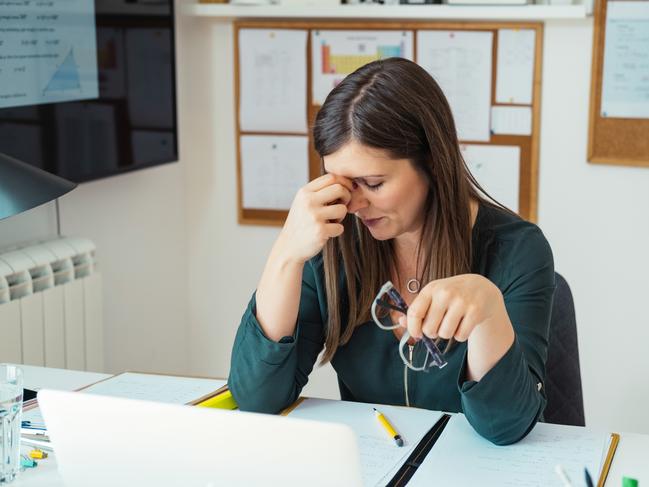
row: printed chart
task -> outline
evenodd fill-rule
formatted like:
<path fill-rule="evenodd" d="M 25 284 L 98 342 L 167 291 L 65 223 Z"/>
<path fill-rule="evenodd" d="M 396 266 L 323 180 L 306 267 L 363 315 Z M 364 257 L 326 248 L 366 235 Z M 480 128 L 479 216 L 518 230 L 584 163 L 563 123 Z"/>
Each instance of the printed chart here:
<path fill-rule="evenodd" d="M 45 0 L 41 1 L 19 0 L 0 0 L 0 108 L 98 98 L 98 86 L 94 0 Z"/>
<path fill-rule="evenodd" d="M 346 76 L 362 66 L 373 61 L 393 57 L 402 57 L 413 61 L 413 33 L 409 31 L 374 31 L 370 30 L 348 31 L 314 30 L 312 34 L 312 44 L 313 104 L 322 105 L 330 91 L 338 85 Z"/>

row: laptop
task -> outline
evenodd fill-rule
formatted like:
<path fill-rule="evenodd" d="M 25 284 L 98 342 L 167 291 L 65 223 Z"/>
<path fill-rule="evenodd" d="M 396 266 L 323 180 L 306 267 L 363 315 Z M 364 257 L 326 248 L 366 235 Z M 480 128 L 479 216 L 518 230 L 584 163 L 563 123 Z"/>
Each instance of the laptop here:
<path fill-rule="evenodd" d="M 41 390 L 38 395 L 38 400 L 55 452 L 59 473 L 67 487 L 108 486 L 199 487 L 276 485 L 287 486 L 361 486 L 362 482 L 359 450 L 354 432 L 347 426 L 270 415 L 187 406 L 174 405 L 72 392 Z"/>

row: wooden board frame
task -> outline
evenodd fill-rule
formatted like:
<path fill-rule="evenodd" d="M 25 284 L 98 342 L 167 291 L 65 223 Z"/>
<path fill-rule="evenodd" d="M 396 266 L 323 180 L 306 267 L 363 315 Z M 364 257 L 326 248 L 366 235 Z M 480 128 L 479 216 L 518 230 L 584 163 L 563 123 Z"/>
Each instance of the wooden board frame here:
<path fill-rule="evenodd" d="M 499 29 L 530 29 L 535 31 L 535 56 L 532 93 L 532 134 L 523 136 L 519 135 L 502 135 L 492 134 L 489 142 L 460 141 L 460 144 L 517 145 L 520 149 L 519 215 L 535 223 L 537 219 L 541 89 L 543 32 L 544 27 L 542 22 L 456 22 L 434 21 L 377 21 L 371 22 L 351 21 L 289 20 L 283 21 L 261 20 L 246 20 L 233 22 L 234 50 L 235 126 L 237 161 L 238 219 L 240 224 L 282 226 L 289 211 L 281 210 L 251 209 L 243 207 L 241 148 L 240 141 L 241 135 L 309 135 L 309 180 L 319 176 L 321 163 L 318 155 L 313 146 L 312 133 L 249 132 L 240 130 L 240 94 L 239 33 L 240 29 L 288 29 L 307 30 L 306 60 L 307 78 L 307 124 L 311 128 L 320 107 L 312 103 L 312 85 L 311 30 L 412 30 L 414 38 L 414 57 L 417 61 L 416 34 L 418 30 L 494 31 L 492 63 L 492 83 L 491 106 L 509 106 L 504 103 L 496 103 L 496 83 L 498 38 L 496 34 Z"/>
<path fill-rule="evenodd" d="M 642 166 L 649 167 L 649 119 L 613 118 L 601 116 L 601 100 L 602 96 L 607 6 L 608 0 L 596 0 L 594 15 L 594 26 L 592 60 L 588 147 L 588 161 L 592 163 L 629 166 Z"/>

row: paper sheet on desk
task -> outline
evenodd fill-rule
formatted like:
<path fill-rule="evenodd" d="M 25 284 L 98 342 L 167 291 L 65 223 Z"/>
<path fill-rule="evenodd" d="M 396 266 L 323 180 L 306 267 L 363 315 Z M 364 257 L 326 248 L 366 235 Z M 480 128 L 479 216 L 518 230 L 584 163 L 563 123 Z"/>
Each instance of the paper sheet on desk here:
<path fill-rule="evenodd" d="M 94 384 L 81 390 L 86 393 L 175 404 L 187 404 L 211 393 L 217 390 L 226 384 L 226 380 L 218 379 L 185 377 L 125 372 Z M 40 408 L 36 407 L 27 411 L 23 411 L 22 421 L 30 421 L 34 423 L 43 423 Z"/>
<path fill-rule="evenodd" d="M 218 379 L 199 378 L 125 372 L 95 384 L 83 389 L 83 392 L 102 395 L 175 404 L 187 404 L 211 393 L 217 390 L 226 384 L 226 380 Z"/>
<path fill-rule="evenodd" d="M 408 486 L 449 485 L 479 485 L 483 487 L 495 486 L 544 487 L 562 484 L 554 471 L 556 464 L 562 464 L 570 480 L 584 479 L 584 467 L 588 468 L 593 478 L 598 474 L 601 454 L 606 445 L 608 435 L 579 427 L 539 423 L 530 434 L 518 443 L 507 446 L 497 446 L 478 435 L 462 414 L 456 414 L 449 422 L 433 448 L 410 481 Z"/>
<path fill-rule="evenodd" d="M 306 399 L 288 415 L 292 417 L 320 421 L 342 423 L 352 428 L 357 435 L 361 458 L 361 466 L 364 485 L 368 486 L 383 485 L 389 481 L 424 436 L 443 414 L 439 412 L 421 409 L 322 399 Z M 373 406 L 385 415 L 404 440 L 404 447 L 398 447 L 381 426 L 374 413 Z"/>

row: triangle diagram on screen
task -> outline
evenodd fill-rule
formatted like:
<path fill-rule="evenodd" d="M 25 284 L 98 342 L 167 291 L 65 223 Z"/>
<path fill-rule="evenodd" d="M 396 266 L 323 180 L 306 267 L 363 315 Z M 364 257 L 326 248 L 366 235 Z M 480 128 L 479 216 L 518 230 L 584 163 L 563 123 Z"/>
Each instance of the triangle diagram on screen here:
<path fill-rule="evenodd" d="M 78 67 L 75 62 L 72 47 L 63 62 L 56 70 L 45 88 L 44 93 L 57 91 L 76 90 L 80 89 L 81 87 Z"/>

